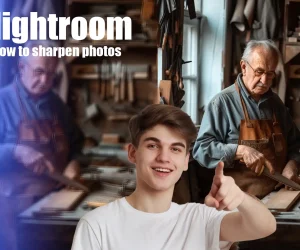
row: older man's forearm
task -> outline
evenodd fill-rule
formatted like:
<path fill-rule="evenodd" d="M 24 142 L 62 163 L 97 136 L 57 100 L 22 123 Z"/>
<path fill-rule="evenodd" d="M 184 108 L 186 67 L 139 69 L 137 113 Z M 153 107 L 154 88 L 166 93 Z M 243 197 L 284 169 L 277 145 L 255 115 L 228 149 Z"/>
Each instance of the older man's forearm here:
<path fill-rule="evenodd" d="M 193 157 L 202 165 L 208 168 L 215 168 L 217 164 L 219 161 L 223 161 L 225 165 L 225 167 L 232 167 L 235 158 L 236 152 L 238 145 L 236 144 L 227 144 L 219 142 L 214 141 L 205 144 L 200 141 L 196 141 L 193 151 Z"/>

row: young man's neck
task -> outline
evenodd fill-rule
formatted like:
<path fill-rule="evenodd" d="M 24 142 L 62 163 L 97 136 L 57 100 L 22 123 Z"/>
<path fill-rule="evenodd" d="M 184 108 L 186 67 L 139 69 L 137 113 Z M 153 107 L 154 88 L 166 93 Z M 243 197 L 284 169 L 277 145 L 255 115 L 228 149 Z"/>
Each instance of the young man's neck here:
<path fill-rule="evenodd" d="M 173 193 L 174 188 L 170 188 L 169 190 L 162 192 L 148 192 L 137 188 L 130 196 L 126 197 L 127 202 L 133 207 L 138 210 L 149 213 L 162 213 L 168 211 L 171 205 L 171 204 Z"/>

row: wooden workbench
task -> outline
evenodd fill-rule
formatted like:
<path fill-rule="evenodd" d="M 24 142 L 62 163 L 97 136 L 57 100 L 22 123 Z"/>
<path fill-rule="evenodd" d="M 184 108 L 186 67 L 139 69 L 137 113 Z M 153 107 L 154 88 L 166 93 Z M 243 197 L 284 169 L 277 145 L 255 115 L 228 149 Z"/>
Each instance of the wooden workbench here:
<path fill-rule="evenodd" d="M 276 232 L 268 237 L 259 240 L 244 242 L 239 243 L 240 250 L 253 250 L 251 249 L 260 250 L 300 250 L 300 200 L 291 208 L 291 212 L 279 212 L 274 214 L 277 222 L 277 228 Z M 272 192 L 270 195 L 266 196 L 263 200 L 265 202 L 272 196 L 276 194 L 276 192 Z"/>
<path fill-rule="evenodd" d="M 48 200 L 51 194 L 49 194 L 26 210 L 18 216 L 18 250 L 70 250 L 77 223 L 81 217 L 93 209 L 86 206 L 87 201 L 105 201 L 109 202 L 123 196 L 114 190 L 101 190 L 93 191 L 82 200 L 74 210 L 62 212 L 57 214 L 38 216 L 34 216 L 35 212 L 40 211 L 40 209 Z"/>
<path fill-rule="evenodd" d="M 45 197 L 41 200 L 19 215 L 18 220 L 18 226 L 19 236 L 18 240 L 19 250 L 70 250 L 76 226 L 80 218 L 91 209 L 87 209 L 85 205 L 87 201 L 98 200 L 100 196 L 108 201 L 112 199 L 121 197 L 121 195 L 116 195 L 116 192 L 112 192 L 99 190 L 91 193 L 83 199 L 74 211 L 63 212 L 58 215 L 51 215 L 43 217 L 34 217 L 34 212 L 39 210 L 47 200 L 48 196 Z M 300 201 L 295 204 L 291 213 L 287 213 L 275 215 L 277 222 L 277 231 L 269 237 L 259 240 L 244 242 L 240 242 L 240 249 L 243 250 L 296 250 L 300 250 Z"/>

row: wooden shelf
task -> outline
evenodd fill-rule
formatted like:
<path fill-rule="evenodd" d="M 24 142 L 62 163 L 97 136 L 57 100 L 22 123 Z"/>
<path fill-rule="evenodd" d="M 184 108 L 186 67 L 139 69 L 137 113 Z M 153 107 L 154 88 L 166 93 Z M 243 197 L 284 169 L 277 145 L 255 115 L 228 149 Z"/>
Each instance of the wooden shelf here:
<path fill-rule="evenodd" d="M 69 0 L 68 3 L 70 6 L 73 3 L 81 3 L 100 4 L 104 4 L 115 5 L 113 4 L 119 5 L 123 5 L 138 4 L 142 4 L 142 1 L 140 0 L 125 0 L 127 1 L 121 0 Z"/>
<path fill-rule="evenodd" d="M 286 3 L 289 4 L 291 2 L 299 2 L 300 4 L 300 0 L 286 0 Z"/>
<path fill-rule="evenodd" d="M 300 43 L 295 44 L 297 43 L 290 44 L 286 43 L 285 46 L 285 52 L 284 59 L 284 63 L 287 63 L 297 55 L 300 53 Z"/>
<path fill-rule="evenodd" d="M 300 42 L 285 42 L 285 45 L 298 46 L 300 46 Z"/>

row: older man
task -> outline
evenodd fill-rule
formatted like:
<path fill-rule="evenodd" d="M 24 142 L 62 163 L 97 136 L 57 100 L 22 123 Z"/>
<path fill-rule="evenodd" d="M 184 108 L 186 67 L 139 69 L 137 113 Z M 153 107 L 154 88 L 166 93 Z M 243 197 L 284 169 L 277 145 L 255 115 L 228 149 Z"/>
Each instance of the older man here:
<path fill-rule="evenodd" d="M 56 171 L 70 178 L 76 178 L 79 173 L 79 164 L 76 160 L 76 155 L 80 153 L 83 141 L 83 134 L 75 124 L 67 108 L 57 95 L 51 90 L 58 60 L 53 57 L 37 57 L 30 56 L 19 59 L 19 73 L 14 82 L 10 85 L 0 90 L 0 159 L 1 163 L 0 172 L 0 192 L 1 218 L 2 226 L 0 230 L 0 249 L 16 249 L 15 216 L 31 204 L 38 198 L 44 195 L 55 187 L 57 183 L 46 177 L 43 173 Z M 39 42 L 30 42 L 25 46 L 31 49 L 40 45 L 47 47 L 53 47 L 52 42 L 43 41 Z"/>
<path fill-rule="evenodd" d="M 287 109 L 276 94 L 271 91 L 272 80 L 276 76 L 275 71 L 278 62 L 279 52 L 274 43 L 270 41 L 250 41 L 246 47 L 240 63 L 242 72 L 233 85 L 225 89 L 211 100 L 206 109 L 193 151 L 194 158 L 202 165 L 208 168 L 212 168 L 220 161 L 225 161 L 225 173 L 232 176 L 236 182 L 243 190 L 259 197 L 266 195 L 273 190 L 277 183 L 266 177 L 258 176 L 266 165 L 270 172 L 278 171 L 288 178 L 299 183 L 298 172 L 300 161 L 300 133 L 293 121 Z"/>

